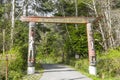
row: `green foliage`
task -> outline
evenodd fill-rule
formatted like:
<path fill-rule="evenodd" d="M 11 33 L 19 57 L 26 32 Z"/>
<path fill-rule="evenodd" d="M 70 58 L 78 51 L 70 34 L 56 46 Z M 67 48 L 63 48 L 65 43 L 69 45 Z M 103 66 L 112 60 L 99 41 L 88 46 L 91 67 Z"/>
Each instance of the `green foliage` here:
<path fill-rule="evenodd" d="M 2 32 L 3 26 L 5 30 L 5 47 L 6 53 L 13 54 L 17 55 L 15 56 L 15 60 L 12 60 L 8 63 L 10 63 L 9 66 L 9 80 L 18 80 L 23 74 L 26 69 L 27 65 L 27 52 L 29 51 L 27 51 L 28 35 L 28 29 L 27 25 L 22 23 L 23 22 L 17 21 L 16 22 L 14 32 L 14 45 L 12 49 L 10 51 L 10 43 L 11 43 L 10 39 L 11 41 L 10 36 L 10 31 L 11 33 L 10 26 L 11 28 L 10 23 L 10 22 L 11 21 L 7 20 L 2 21 L 7 24 L 0 23 L 1 32 Z M 2 50 L 2 41 L 0 44 Z M 3 78 L 6 78 L 4 76 L 5 76 L 5 72 L 4 75 L 3 75 L 2 74 Z M 0 37 L 1 35 L 1 39 L 3 37 L 1 33 Z"/>
<path fill-rule="evenodd" d="M 37 12 L 48 13 L 52 12 L 54 9 L 53 1 L 51 0 L 40 0 L 39 2 L 38 0 L 36 7 L 35 8 Z"/>
<path fill-rule="evenodd" d="M 120 1 L 118 0 L 114 0 L 113 8 L 117 8 L 115 9 L 120 8 Z"/>
<path fill-rule="evenodd" d="M 22 77 L 20 76 L 24 76 L 22 75 L 26 73 L 25 70 L 26 72 L 27 62 L 27 47 L 28 46 L 24 45 L 21 47 L 16 47 L 11 50 L 12 53 L 16 55 L 16 57 L 14 61 L 13 59 L 10 63 L 9 68 L 9 80 L 16 80 L 17 79 L 18 80 Z"/>
<path fill-rule="evenodd" d="M 12 71 L 12 69 L 9 73 L 9 78 L 8 76 L 9 80 L 20 80 L 22 76 L 22 72 Z"/>
<path fill-rule="evenodd" d="M 10 21 L 5 19 L 1 20 L 3 19 L 0 19 L 1 23 L 0 21 L 0 32 L 1 30 L 0 37 L 0 53 L 2 53 L 3 39 L 3 28 L 5 31 L 5 43 L 4 43 L 6 47 L 5 48 L 6 51 L 8 51 L 10 47 Z"/>
<path fill-rule="evenodd" d="M 3 5 L 0 5 L 0 18 L 2 18 L 4 11 Z"/>
<path fill-rule="evenodd" d="M 119 70 L 120 72 L 120 62 L 119 64 L 120 60 L 119 58 L 120 56 L 120 50 L 119 49 L 117 50 L 109 50 L 108 52 L 101 54 L 97 55 L 97 76 L 92 76 L 88 74 L 88 65 L 89 67 L 88 59 L 81 59 L 77 60 L 71 59 L 68 64 L 74 67 L 90 77 L 94 80 L 102 80 L 100 79 L 107 80 L 119 80 L 120 74 Z"/>
<path fill-rule="evenodd" d="M 5 78 L 5 69 L 6 71 L 5 65 L 6 67 L 5 61 L 1 60 L 0 61 L 0 80 L 6 79 Z"/>
<path fill-rule="evenodd" d="M 87 40 L 86 29 L 86 25 L 84 24 L 78 25 L 78 29 L 75 28 L 75 25 L 67 24 L 69 25 L 63 24 L 64 25 L 58 24 L 54 25 L 48 24 L 45 26 L 41 24 L 37 24 L 35 38 L 37 42 L 34 43 L 40 45 L 36 47 L 37 49 L 36 62 L 51 63 L 57 63 L 62 61 L 63 56 L 64 54 L 65 62 L 66 63 L 75 67 L 76 68 L 81 70 L 85 72 L 88 72 L 88 59 L 84 59 L 82 58 L 88 57 Z M 2 32 L 4 28 L 6 30 L 5 41 L 5 47 L 6 52 L 14 54 L 16 54 L 16 59 L 11 61 L 9 67 L 9 79 L 12 80 L 18 80 L 26 70 L 27 62 L 27 56 L 28 50 L 27 52 L 28 44 L 28 27 L 27 23 L 24 23 L 19 21 L 15 21 L 14 38 L 14 45 L 12 50 L 10 50 L 10 45 L 11 41 L 10 37 L 11 29 L 11 23 L 10 18 L 6 19 L 3 16 L 5 12 L 6 14 L 7 12 L 8 16 L 11 11 L 11 4 L 6 4 L 6 7 L 3 7 L 3 5 L 0 5 L 0 53 L 2 53 L 2 34 L 3 36 Z M 35 8 L 37 12 L 41 12 L 41 14 L 48 14 L 52 12 L 54 13 L 54 16 L 75 16 L 75 5 L 74 0 L 58 0 L 54 2 L 53 0 L 38 0 L 38 2 Z M 107 78 L 110 77 L 118 75 L 119 76 L 120 74 L 119 69 L 120 71 L 120 66 L 119 62 L 120 62 L 119 56 L 120 58 L 119 51 L 117 50 L 111 50 L 105 54 L 99 55 L 98 56 L 98 61 L 97 65 L 98 69 L 98 73 L 99 77 L 103 76 Z M 92 11 L 86 4 L 88 3 L 92 4 L 91 3 L 92 0 L 78 0 L 78 16 L 90 16 Z M 103 51 L 103 47 L 100 44 L 102 41 L 101 35 L 97 32 L 94 33 L 95 39 L 95 47 L 97 51 Z M 80 55 L 80 60 L 75 61 L 74 57 L 76 53 Z M 116 0 L 115 3 L 115 7 L 119 8 L 120 1 L 118 0 Z M 3 77 L 1 78 L 0 79 L 4 78 L 5 77 L 3 71 L 1 72 L 0 73 L 1 76 L 1 73 Z M 48 27 L 50 28 L 46 28 L 46 26 Z M 0 65 L 2 64 L 0 61 Z"/>
<path fill-rule="evenodd" d="M 69 56 L 74 57 L 74 56 L 76 53 L 80 55 L 80 57 L 86 57 L 87 55 L 87 50 L 88 52 L 87 47 L 87 40 L 86 29 L 85 25 L 80 25 L 79 24 L 78 29 L 74 29 L 76 28 L 73 26 L 68 26 L 68 28 L 70 35 L 69 33 L 70 37 L 67 37 L 65 44 L 65 48 L 67 53 L 69 53 Z M 71 53 L 67 52 L 68 51 L 69 51 L 72 50 Z"/>
<path fill-rule="evenodd" d="M 36 49 L 37 49 L 37 53 L 36 57 L 38 57 L 35 59 L 39 60 L 40 58 L 41 62 L 46 63 L 55 63 L 61 60 L 60 58 L 62 53 L 62 51 L 61 53 L 63 46 L 62 37 L 59 33 L 55 33 L 57 32 L 52 28 L 49 27 L 53 27 L 55 25 L 51 26 L 48 27 L 50 28 L 48 28 L 44 26 L 45 27 L 40 27 L 43 25 L 37 25 L 40 26 L 36 29 L 39 36 L 40 33 L 40 38 L 39 39 L 41 40 L 39 44 Z M 40 31 L 37 30 L 40 29 Z"/>
<path fill-rule="evenodd" d="M 78 69 L 82 70 L 86 72 L 88 72 L 88 63 L 89 65 L 88 59 L 84 59 L 76 61 L 75 68 Z"/>
<path fill-rule="evenodd" d="M 88 59 L 78 59 L 80 60 L 71 59 L 67 64 L 75 68 L 76 69 L 83 71 L 83 72 L 88 73 L 88 65 L 89 67 Z"/>
<path fill-rule="evenodd" d="M 119 58 L 120 56 L 120 51 L 118 50 L 109 50 L 106 54 L 102 54 L 99 58 L 98 56 L 98 66 L 97 64 L 98 70 L 98 74 L 100 77 L 103 76 L 106 78 L 111 77 L 116 77 L 120 76 L 120 71 L 119 73 L 120 67 L 120 62 L 119 64 L 120 60 Z"/>
<path fill-rule="evenodd" d="M 28 43 L 28 32 L 29 28 L 28 30 L 28 25 L 22 22 L 18 21 L 16 21 L 14 32 L 14 46 L 21 46 L 27 43 Z"/>
<path fill-rule="evenodd" d="M 19 80 L 39 80 L 41 78 L 43 71 L 42 65 L 38 62 L 36 62 L 35 69 L 36 69 L 36 73 L 31 75 L 25 75 Z"/>
<path fill-rule="evenodd" d="M 60 16 L 75 16 L 75 4 L 73 0 L 59 0 L 59 2 L 58 0 L 56 4 L 57 12 L 56 14 L 55 12 L 55 15 Z M 91 11 L 89 7 L 87 6 L 85 5 L 87 4 L 82 3 L 85 1 L 79 0 L 78 1 L 78 13 L 79 11 L 78 16 L 88 16 Z M 87 1 L 89 2 L 91 0 Z"/>
<path fill-rule="evenodd" d="M 108 78 L 112 76 L 113 77 L 119 76 L 120 74 L 119 72 L 120 68 L 120 62 L 119 64 L 120 59 L 118 58 L 114 59 L 103 59 L 98 62 L 99 66 L 98 67 L 98 73 L 100 77 L 105 76 L 103 77 Z"/>
<path fill-rule="evenodd" d="M 53 53 L 49 54 L 44 54 L 38 53 L 36 56 L 36 62 L 45 63 L 57 63 L 61 62 L 61 56 L 57 56 L 54 54 Z"/>
<path fill-rule="evenodd" d="M 101 34 L 95 31 L 93 31 L 94 33 L 93 37 L 94 36 L 95 49 L 96 51 L 100 52 L 104 50 L 104 49 L 101 44 L 102 40 Z"/>

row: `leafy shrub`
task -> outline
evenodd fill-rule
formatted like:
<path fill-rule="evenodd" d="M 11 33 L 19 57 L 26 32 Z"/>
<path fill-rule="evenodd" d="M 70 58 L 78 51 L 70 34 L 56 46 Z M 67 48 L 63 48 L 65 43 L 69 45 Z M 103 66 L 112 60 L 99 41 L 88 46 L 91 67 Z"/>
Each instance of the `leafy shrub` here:
<path fill-rule="evenodd" d="M 22 72 L 14 71 L 11 70 L 9 73 L 9 80 L 20 80 L 22 76 Z"/>
<path fill-rule="evenodd" d="M 77 69 L 79 69 L 83 71 L 88 72 L 88 68 L 89 62 L 88 64 L 88 59 L 82 59 L 77 61 L 76 60 L 75 67 Z"/>
<path fill-rule="evenodd" d="M 0 80 L 4 80 L 5 78 L 5 68 L 6 70 L 5 65 L 6 67 L 5 61 L 0 61 Z"/>
<path fill-rule="evenodd" d="M 120 77 L 120 57 L 119 59 L 120 55 L 120 51 L 118 50 L 108 50 L 110 51 L 97 55 L 97 74 L 99 78 L 104 78 L 106 80 L 110 79 L 111 80 L 118 80 L 118 77 Z M 68 64 L 83 72 L 88 73 L 88 71 L 89 63 L 88 58 L 86 59 L 78 59 L 80 60 L 70 59 L 71 60 L 67 61 L 67 65 Z"/>
<path fill-rule="evenodd" d="M 119 56 L 120 58 L 120 52 L 117 50 L 111 50 L 109 51 L 105 54 L 100 55 L 98 58 L 97 69 L 98 67 L 98 74 L 101 78 L 101 76 L 108 77 L 115 77 L 120 75 L 120 71 L 119 73 L 120 69 L 120 61 Z"/>
<path fill-rule="evenodd" d="M 36 57 L 36 62 L 39 62 L 40 60 L 40 63 L 57 63 L 61 62 L 61 56 L 57 56 L 54 54 L 53 53 L 49 54 L 42 54 L 38 53 Z"/>
<path fill-rule="evenodd" d="M 75 65 L 75 61 L 76 60 L 72 59 L 68 61 L 67 60 L 67 64 L 68 64 L 74 67 Z"/>
<path fill-rule="evenodd" d="M 20 77 L 25 73 L 27 65 L 27 47 L 28 46 L 24 45 L 21 47 L 16 47 L 10 51 L 16 55 L 15 58 L 15 60 L 11 60 L 10 62 L 9 69 L 9 80 L 19 80 Z"/>

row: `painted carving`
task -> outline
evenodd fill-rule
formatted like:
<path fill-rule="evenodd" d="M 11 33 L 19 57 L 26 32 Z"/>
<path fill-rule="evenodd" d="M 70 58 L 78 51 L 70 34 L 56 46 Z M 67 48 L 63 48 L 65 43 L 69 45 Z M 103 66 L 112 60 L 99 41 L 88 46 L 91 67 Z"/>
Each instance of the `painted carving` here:
<path fill-rule="evenodd" d="M 93 34 L 92 29 L 91 23 L 88 23 L 87 28 L 88 37 L 88 41 L 89 53 L 89 62 L 91 66 L 95 66 L 96 64 L 96 58 L 94 46 Z"/>
<path fill-rule="evenodd" d="M 90 56 L 90 65 L 96 65 L 96 57 L 94 56 Z"/>
<path fill-rule="evenodd" d="M 31 27 L 30 36 L 29 45 L 29 49 L 28 58 L 29 60 L 27 61 L 34 62 L 34 32 L 33 27 Z"/>

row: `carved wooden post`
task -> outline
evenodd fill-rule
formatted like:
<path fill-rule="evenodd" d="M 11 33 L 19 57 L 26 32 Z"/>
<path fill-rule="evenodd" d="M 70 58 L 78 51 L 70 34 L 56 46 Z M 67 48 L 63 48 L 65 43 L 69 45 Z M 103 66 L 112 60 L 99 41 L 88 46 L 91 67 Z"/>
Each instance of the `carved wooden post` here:
<path fill-rule="evenodd" d="M 94 41 L 92 29 L 92 23 L 87 23 L 87 31 L 88 43 L 88 47 L 89 61 L 89 73 L 93 75 L 96 75 L 96 57 L 94 45 Z"/>
<path fill-rule="evenodd" d="M 28 56 L 28 65 L 27 74 L 34 74 L 35 72 L 35 65 L 34 67 L 35 63 L 35 45 L 34 44 L 35 40 L 34 42 L 35 32 L 35 22 L 34 21 L 30 21 L 29 24 L 29 43 Z M 28 16 L 34 16 L 34 8 L 33 10 L 34 4 L 34 0 L 29 0 L 28 3 L 28 11 L 27 9 L 28 13 Z M 25 12 L 24 14 L 26 14 Z M 24 10 L 25 10 L 25 9 L 24 8 Z"/>
<path fill-rule="evenodd" d="M 30 74 L 34 74 L 35 72 L 35 66 L 34 68 L 35 62 L 35 51 L 34 40 L 35 32 L 34 28 L 35 26 L 35 22 L 29 22 L 29 43 L 28 56 L 28 69 L 27 73 Z"/>

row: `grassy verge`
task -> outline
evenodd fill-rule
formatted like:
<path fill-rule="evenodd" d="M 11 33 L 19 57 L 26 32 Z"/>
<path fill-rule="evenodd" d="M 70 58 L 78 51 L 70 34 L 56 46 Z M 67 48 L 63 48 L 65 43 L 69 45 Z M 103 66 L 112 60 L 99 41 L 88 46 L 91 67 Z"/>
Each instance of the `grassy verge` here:
<path fill-rule="evenodd" d="M 77 62 L 81 62 L 82 64 L 81 66 L 77 67 L 77 65 L 75 65 L 73 66 L 73 65 L 67 65 L 73 68 L 75 68 L 75 70 L 79 71 L 81 73 L 92 79 L 92 80 L 120 80 L 120 76 L 114 76 L 114 77 L 113 76 L 105 77 L 109 75 L 104 75 L 104 77 L 103 76 L 100 76 L 100 73 L 97 73 L 97 75 L 95 76 L 94 75 L 90 75 L 88 71 L 88 67 L 89 65 L 86 66 L 85 64 L 87 64 L 88 62 L 87 62 L 87 59 L 80 60 L 80 61 L 78 60 Z M 85 67 L 83 68 L 83 67 Z M 86 62 L 86 63 L 85 62 Z M 79 64 L 79 63 L 78 63 Z M 85 63 L 85 64 L 84 63 Z M 81 68 L 80 68 L 81 67 Z M 98 69 L 97 70 L 98 70 Z"/>
<path fill-rule="evenodd" d="M 107 52 L 102 54 L 97 55 L 97 74 L 96 76 L 90 75 L 88 71 L 88 65 L 89 67 L 88 63 L 89 65 L 88 60 L 89 59 L 83 59 L 75 60 L 73 59 L 69 61 L 69 65 L 73 67 L 77 70 L 81 72 L 85 75 L 89 77 L 94 80 L 120 80 L 120 71 L 119 73 L 120 69 L 120 58 L 119 60 L 120 55 L 120 51 L 118 50 L 111 50 Z"/>
<path fill-rule="evenodd" d="M 41 63 L 36 63 L 35 68 L 36 69 L 35 74 L 29 75 L 25 75 L 24 78 L 23 76 L 21 80 L 39 80 L 41 77 L 43 73 L 43 69 L 41 65 L 39 64 Z"/>
<path fill-rule="evenodd" d="M 42 65 L 41 67 L 40 63 L 36 63 L 35 68 L 36 70 L 35 74 L 29 75 L 25 75 L 24 78 L 23 76 L 21 80 L 39 80 L 41 77 L 44 71 L 43 70 Z"/>
<path fill-rule="evenodd" d="M 8 59 L 8 71 L 11 71 L 9 69 L 9 65 L 11 65 L 11 62 L 16 59 L 15 54 L 3 54 L 5 55 L 0 54 L 0 80 L 4 80 L 6 75 L 6 55 Z"/>
<path fill-rule="evenodd" d="M 93 80 L 120 80 L 120 77 L 114 77 L 104 78 L 97 76 L 99 75 L 93 76 L 95 75 L 90 75 L 90 74 L 85 72 L 81 70 L 77 70 L 79 71 L 83 74 L 87 76 Z"/>

